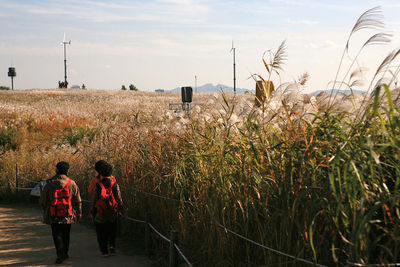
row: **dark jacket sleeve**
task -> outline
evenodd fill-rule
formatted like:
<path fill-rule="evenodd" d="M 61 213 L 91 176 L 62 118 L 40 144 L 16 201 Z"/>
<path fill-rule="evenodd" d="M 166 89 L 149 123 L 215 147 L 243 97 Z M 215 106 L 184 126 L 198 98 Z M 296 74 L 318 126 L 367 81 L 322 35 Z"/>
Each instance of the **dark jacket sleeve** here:
<path fill-rule="evenodd" d="M 97 211 L 96 204 L 99 198 L 100 186 L 96 183 L 94 187 L 93 194 L 92 192 L 91 199 L 91 213 L 93 217 L 95 217 L 97 213 Z"/>
<path fill-rule="evenodd" d="M 122 214 L 124 214 L 124 210 L 123 201 L 121 195 L 120 189 L 118 184 L 116 182 L 113 186 L 112 191 L 113 189 L 113 194 L 115 199 L 118 204 L 118 212 Z"/>

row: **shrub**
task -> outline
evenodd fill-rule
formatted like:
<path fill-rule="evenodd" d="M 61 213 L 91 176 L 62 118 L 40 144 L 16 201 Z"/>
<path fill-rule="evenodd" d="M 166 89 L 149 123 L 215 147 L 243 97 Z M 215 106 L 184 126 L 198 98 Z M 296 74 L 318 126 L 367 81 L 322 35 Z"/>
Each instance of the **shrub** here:
<path fill-rule="evenodd" d="M 138 91 L 137 87 L 132 84 L 129 85 L 129 90 L 134 91 Z"/>
<path fill-rule="evenodd" d="M 0 128 L 0 151 L 6 151 L 11 149 L 13 150 L 17 149 L 18 145 L 18 137 L 16 129 L 10 128 Z"/>
<path fill-rule="evenodd" d="M 92 142 L 94 138 L 98 133 L 98 131 L 94 129 L 84 128 L 74 128 L 70 130 L 64 135 L 64 138 L 62 139 L 72 146 L 75 146 L 78 142 L 86 137 L 88 138 L 89 142 Z"/>

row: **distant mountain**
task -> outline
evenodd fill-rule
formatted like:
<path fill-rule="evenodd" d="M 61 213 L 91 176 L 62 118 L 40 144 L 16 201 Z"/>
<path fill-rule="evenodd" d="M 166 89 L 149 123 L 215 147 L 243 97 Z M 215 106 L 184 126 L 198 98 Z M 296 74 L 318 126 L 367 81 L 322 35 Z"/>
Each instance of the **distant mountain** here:
<path fill-rule="evenodd" d="M 226 85 L 221 84 L 213 85 L 212 83 L 208 83 L 197 87 L 197 90 L 193 87 L 192 86 L 193 90 L 194 93 L 199 92 L 203 93 L 222 92 L 220 91 L 226 92 L 233 93 L 233 87 L 230 87 Z M 254 93 L 254 90 L 250 90 L 245 88 L 236 88 L 236 92 L 239 94 L 244 93 L 248 91 L 250 92 L 253 91 Z M 171 90 L 167 90 L 168 92 L 179 93 L 181 92 L 181 87 L 179 87 Z"/>
<path fill-rule="evenodd" d="M 193 92 L 205 93 L 222 92 L 220 91 L 226 92 L 233 93 L 233 87 L 232 87 L 222 84 L 213 85 L 212 83 L 208 83 L 197 87 L 197 91 L 193 86 Z M 348 90 L 330 89 L 332 90 L 318 90 L 311 93 L 309 94 L 316 95 L 322 93 L 330 94 L 333 90 L 333 94 L 338 94 L 350 95 L 352 91 Z M 236 88 L 237 93 L 240 94 L 247 92 L 253 92 L 254 94 L 255 90 L 245 89 L 247 88 Z M 181 91 L 181 87 L 180 87 L 169 90 L 165 90 L 165 92 L 167 92 L 180 93 Z M 354 94 L 362 94 L 366 92 L 359 90 L 352 90 Z"/>
<path fill-rule="evenodd" d="M 318 90 L 311 93 L 309 94 L 316 95 L 317 95 L 321 93 L 331 94 L 338 94 L 351 95 L 351 94 L 351 90 L 346 90 L 332 89 L 330 90 Z M 352 92 L 355 94 L 364 94 L 365 92 L 366 91 L 356 90 L 352 90 Z"/>

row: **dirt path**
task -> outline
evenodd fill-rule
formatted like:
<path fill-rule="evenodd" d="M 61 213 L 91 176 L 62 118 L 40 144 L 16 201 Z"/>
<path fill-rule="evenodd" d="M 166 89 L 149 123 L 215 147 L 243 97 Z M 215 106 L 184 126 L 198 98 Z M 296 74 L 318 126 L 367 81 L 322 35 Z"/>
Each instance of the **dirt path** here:
<path fill-rule="evenodd" d="M 56 256 L 52 238 L 50 226 L 46 225 L 41 222 L 41 213 L 40 209 L 30 206 L 14 205 L 2 205 L 0 207 L 0 266 L 53 266 Z M 98 267 L 105 266 L 151 266 L 150 260 L 143 256 L 136 256 L 123 248 L 117 249 L 117 254 L 106 258 L 102 258 L 98 249 L 96 238 L 95 231 L 81 224 L 72 224 L 71 233 L 69 258 L 62 264 L 56 266 L 94 266 Z"/>

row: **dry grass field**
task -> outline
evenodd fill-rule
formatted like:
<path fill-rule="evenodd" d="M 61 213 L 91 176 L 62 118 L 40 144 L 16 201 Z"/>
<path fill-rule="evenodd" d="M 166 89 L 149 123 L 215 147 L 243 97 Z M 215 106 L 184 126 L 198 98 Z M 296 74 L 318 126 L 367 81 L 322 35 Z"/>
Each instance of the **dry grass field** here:
<path fill-rule="evenodd" d="M 5 199 L 14 193 L 7 188 L 15 185 L 15 165 L 19 167 L 20 177 L 19 186 L 30 187 L 34 181 L 48 178 L 53 174 L 55 163 L 63 159 L 71 164 L 70 176 L 79 183 L 84 198 L 90 180 L 95 174 L 93 167 L 96 160 L 105 159 L 112 163 L 126 203 L 128 216 L 144 220 L 146 212 L 152 212 L 152 223 L 166 235 L 172 228 L 179 231 L 180 245 L 189 259 L 197 266 L 252 266 L 265 264 L 296 265 L 301 263 L 256 246 L 226 232 L 219 224 L 268 247 L 305 259 L 328 265 L 341 265 L 346 262 L 379 263 L 399 261 L 399 172 L 399 146 L 400 122 L 398 118 L 398 91 L 382 87 L 375 95 L 330 96 L 325 94 L 314 96 L 302 94 L 300 85 L 292 85 L 283 90 L 276 91 L 264 105 L 258 108 L 254 106 L 254 94 L 233 95 L 227 94 L 195 94 L 193 109 L 189 118 L 168 109 L 168 104 L 180 102 L 180 95 L 139 92 L 76 90 L 33 90 L 0 92 L 0 174 L 1 198 Z M 153 236 L 153 242 L 160 250 L 167 249 L 168 244 Z M 127 230 L 140 237 L 144 229 L 131 225 Z M 170 199 L 159 198 L 142 192 L 156 194 Z"/>

